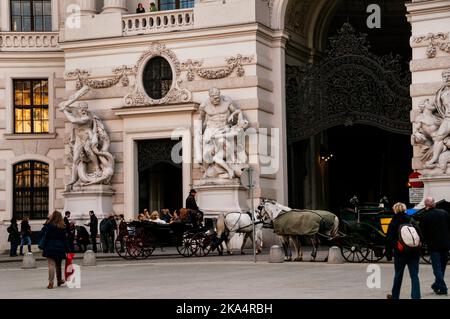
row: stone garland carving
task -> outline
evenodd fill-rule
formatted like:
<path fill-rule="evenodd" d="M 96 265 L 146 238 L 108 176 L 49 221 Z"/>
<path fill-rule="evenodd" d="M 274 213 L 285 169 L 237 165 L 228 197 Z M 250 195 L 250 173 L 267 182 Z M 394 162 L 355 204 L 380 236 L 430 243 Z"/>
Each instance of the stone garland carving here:
<path fill-rule="evenodd" d="M 186 89 L 182 89 L 180 88 L 182 81 L 180 77 L 181 73 L 181 65 L 175 53 L 164 45 L 159 43 L 153 43 L 150 48 L 143 53 L 133 68 L 133 73 L 136 75 L 136 79 L 131 87 L 130 93 L 124 97 L 124 102 L 126 106 L 140 106 L 161 104 L 190 102 L 192 99 L 192 93 Z M 174 71 L 175 77 L 172 86 L 166 96 L 161 99 L 153 99 L 146 94 L 143 84 L 142 72 L 147 62 L 154 57 L 160 57 L 158 56 L 165 58 L 169 63 Z"/>
<path fill-rule="evenodd" d="M 414 37 L 413 40 L 414 43 L 420 43 L 428 41 L 428 45 L 426 53 L 428 58 L 432 58 L 436 57 L 438 49 L 447 53 L 450 53 L 450 41 L 444 42 L 449 39 L 449 33 L 445 33 L 439 32 L 441 33 L 430 33 L 426 35 L 422 36 Z"/>
<path fill-rule="evenodd" d="M 252 56 L 244 56 L 240 54 L 236 55 L 226 59 L 227 66 L 220 68 L 221 67 L 203 68 L 203 61 L 189 59 L 181 65 L 181 69 L 187 71 L 187 77 L 188 81 L 195 81 L 195 74 L 202 78 L 207 79 L 221 79 L 230 76 L 236 69 L 236 74 L 238 77 L 242 77 L 245 75 L 245 71 L 243 67 L 244 64 L 248 64 L 252 62 L 254 57 Z"/>
<path fill-rule="evenodd" d="M 125 65 L 123 66 L 114 68 L 112 72 L 115 75 L 111 78 L 99 80 L 89 79 L 90 75 L 90 71 L 78 69 L 66 73 L 66 77 L 69 79 L 76 79 L 76 87 L 78 91 L 85 85 L 90 88 L 97 89 L 102 89 L 112 87 L 120 82 L 126 88 L 129 84 L 129 80 L 128 76 L 134 74 L 134 68 Z"/>
<path fill-rule="evenodd" d="M 425 168 L 433 169 L 437 167 L 442 171 L 440 172 L 435 171 L 430 174 L 446 173 L 447 168 L 450 161 L 450 68 L 442 72 L 443 85 L 436 93 L 433 100 L 427 99 L 421 102 L 419 106 L 419 112 L 413 121 L 412 145 L 421 146 L 422 151 L 422 155 L 421 159 Z"/>

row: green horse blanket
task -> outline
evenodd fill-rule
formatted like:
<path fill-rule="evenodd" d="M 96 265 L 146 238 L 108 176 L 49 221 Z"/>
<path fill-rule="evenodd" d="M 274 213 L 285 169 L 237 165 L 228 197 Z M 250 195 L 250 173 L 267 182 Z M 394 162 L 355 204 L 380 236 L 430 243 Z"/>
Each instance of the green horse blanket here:
<path fill-rule="evenodd" d="M 283 211 L 273 220 L 274 230 L 277 235 L 291 235 L 310 236 L 314 235 L 320 231 L 325 232 L 329 230 L 333 227 L 336 215 L 328 211 L 316 210 L 293 210 L 289 211 Z"/>

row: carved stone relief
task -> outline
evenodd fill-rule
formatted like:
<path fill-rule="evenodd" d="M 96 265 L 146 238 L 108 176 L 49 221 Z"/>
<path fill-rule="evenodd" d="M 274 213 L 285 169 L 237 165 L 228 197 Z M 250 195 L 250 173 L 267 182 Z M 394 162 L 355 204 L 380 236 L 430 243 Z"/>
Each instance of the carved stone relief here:
<path fill-rule="evenodd" d="M 124 65 L 124 66 L 114 68 L 112 72 L 115 75 L 110 78 L 99 80 L 89 79 L 91 75 L 89 71 L 81 69 L 77 69 L 66 73 L 66 79 L 76 79 L 76 89 L 79 90 L 85 85 L 93 89 L 100 89 L 112 87 L 120 82 L 125 87 L 129 85 L 129 80 L 128 76 L 134 74 L 134 68 L 129 66 Z"/>
<path fill-rule="evenodd" d="M 421 160 L 425 168 L 430 169 L 434 169 L 430 174 L 432 175 L 437 174 L 446 173 L 447 168 L 450 161 L 450 69 L 442 72 L 443 85 L 436 93 L 433 100 L 427 99 L 421 102 L 419 106 L 419 112 L 413 120 L 413 126 L 412 143 L 416 146 L 420 146 L 422 152 Z"/>
<path fill-rule="evenodd" d="M 432 58 L 436 57 L 438 49 L 446 53 L 450 53 L 450 41 L 445 41 L 449 39 L 449 33 L 445 33 L 439 32 L 441 33 L 430 33 L 426 35 L 415 37 L 412 39 L 413 43 L 417 43 L 428 42 L 428 45 L 426 53 L 428 58 Z"/>
<path fill-rule="evenodd" d="M 124 102 L 126 106 L 139 106 L 174 103 L 184 103 L 192 101 L 192 95 L 189 90 L 180 88 L 182 81 L 180 77 L 181 73 L 181 68 L 180 63 L 174 52 L 161 43 L 153 43 L 150 48 L 141 55 L 133 69 L 136 76 L 135 80 L 131 87 L 130 93 L 124 97 Z M 168 93 L 162 99 L 153 99 L 146 94 L 143 83 L 143 72 L 147 62 L 154 57 L 161 57 L 167 60 L 172 69 L 174 81 Z"/>
<path fill-rule="evenodd" d="M 187 71 L 187 77 L 188 81 L 194 81 L 196 75 L 204 79 L 221 79 L 230 76 L 236 69 L 236 74 L 238 77 L 242 77 L 245 75 L 245 71 L 243 67 L 244 64 L 248 64 L 252 62 L 254 57 L 252 56 L 244 56 L 240 54 L 226 59 L 227 66 L 223 67 L 215 67 L 207 68 L 203 67 L 203 61 L 189 59 L 181 64 L 181 68 L 183 71 Z"/>

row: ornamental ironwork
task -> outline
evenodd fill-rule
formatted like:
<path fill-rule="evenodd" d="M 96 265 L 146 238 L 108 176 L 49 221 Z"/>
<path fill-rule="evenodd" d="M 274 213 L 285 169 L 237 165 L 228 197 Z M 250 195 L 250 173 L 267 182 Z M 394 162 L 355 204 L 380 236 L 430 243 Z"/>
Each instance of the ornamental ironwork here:
<path fill-rule="evenodd" d="M 335 126 L 344 125 L 363 124 L 375 126 L 386 130 L 407 135 L 411 134 L 410 112 L 412 104 L 409 89 L 410 81 L 410 74 L 402 65 L 402 58 L 391 54 L 384 56 L 376 56 L 369 51 L 370 46 L 366 39 L 366 35 L 357 33 L 350 24 L 345 23 L 338 32 L 337 36 L 331 38 L 330 47 L 325 58 L 321 63 L 302 66 L 287 66 L 286 79 L 288 139 L 292 142 L 308 138 L 322 131 Z"/>
<path fill-rule="evenodd" d="M 179 142 L 180 141 L 175 140 L 165 139 L 158 139 L 156 140 L 146 140 L 138 142 L 138 171 L 142 172 L 161 162 L 169 163 L 180 168 L 182 164 L 174 163 L 171 156 L 174 149 Z M 180 156 L 182 155 L 180 149 Z"/>

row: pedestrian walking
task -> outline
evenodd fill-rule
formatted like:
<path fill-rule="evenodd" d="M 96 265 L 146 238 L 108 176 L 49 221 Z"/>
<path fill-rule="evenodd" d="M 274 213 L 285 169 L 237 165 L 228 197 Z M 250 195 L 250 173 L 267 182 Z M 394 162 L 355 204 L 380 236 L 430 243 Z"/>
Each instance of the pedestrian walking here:
<path fill-rule="evenodd" d="M 436 208 L 435 200 L 431 197 L 427 197 L 424 202 L 425 204 L 426 212 L 420 222 L 420 226 L 422 233 L 424 242 L 426 243 L 429 251 L 435 280 L 431 287 L 434 292 L 438 295 L 447 295 L 448 291 L 444 278 L 448 259 L 448 252 L 450 249 L 450 214 L 444 210 Z"/>
<path fill-rule="evenodd" d="M 7 229 L 8 234 L 9 232 L 8 239 L 9 243 L 10 241 L 10 257 L 14 257 L 18 256 L 17 253 L 17 249 L 19 245 L 21 242 L 21 238 L 20 233 L 18 229 L 18 226 L 16 217 L 12 217 L 11 222 L 10 220 L 11 224 Z"/>
<path fill-rule="evenodd" d="M 21 228 L 20 232 L 21 236 L 20 249 L 20 255 L 23 256 L 23 247 L 25 243 L 28 247 L 28 252 L 31 252 L 31 242 L 32 244 L 31 237 L 31 227 L 29 223 L 28 217 L 24 217 L 22 221 L 21 222 Z"/>
<path fill-rule="evenodd" d="M 386 256 L 388 261 L 392 260 L 392 255 L 394 259 L 394 267 L 395 271 L 392 290 L 392 294 L 387 295 L 387 299 L 399 299 L 401 286 L 405 267 L 408 266 L 412 286 L 411 293 L 411 299 L 420 299 L 421 297 L 419 277 L 418 276 L 419 270 L 420 248 L 414 249 L 413 248 L 409 249 L 403 245 L 400 234 L 401 232 L 401 226 L 413 226 L 418 235 L 418 227 L 414 224 L 406 213 L 406 205 L 402 203 L 397 203 L 392 207 L 395 214 L 388 228 L 386 240 Z"/>
<path fill-rule="evenodd" d="M 62 270 L 61 268 L 62 260 L 66 258 L 66 253 L 69 253 L 69 250 L 66 233 L 66 227 L 62 215 L 59 211 L 54 211 L 49 221 L 44 226 L 42 231 L 44 239 L 42 243 L 43 253 L 43 257 L 46 257 L 48 261 L 48 269 L 49 273 L 48 280 L 49 282 L 47 288 L 52 289 L 54 285 L 55 272 L 56 274 L 57 282 L 57 286 L 60 286 L 65 283 L 62 277 Z"/>

